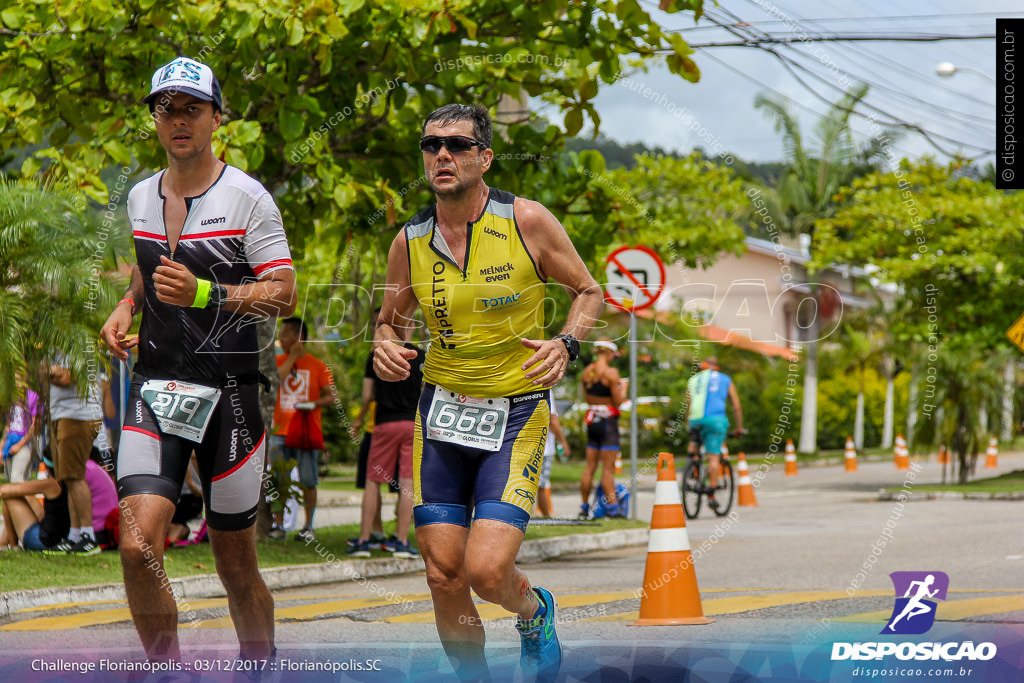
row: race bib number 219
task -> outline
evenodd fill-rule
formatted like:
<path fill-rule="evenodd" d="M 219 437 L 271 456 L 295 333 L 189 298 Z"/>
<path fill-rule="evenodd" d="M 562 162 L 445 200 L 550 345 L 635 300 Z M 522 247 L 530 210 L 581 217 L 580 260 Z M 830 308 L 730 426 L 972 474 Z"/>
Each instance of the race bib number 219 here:
<path fill-rule="evenodd" d="M 510 401 L 505 398 L 476 398 L 457 394 L 437 385 L 427 418 L 427 438 L 492 451 L 499 450 L 503 440 L 508 418 Z"/>
<path fill-rule="evenodd" d="M 175 381 L 159 380 L 148 380 L 142 386 L 141 396 L 152 410 L 162 433 L 183 437 L 197 443 L 201 442 L 221 394 L 221 389 Z"/>

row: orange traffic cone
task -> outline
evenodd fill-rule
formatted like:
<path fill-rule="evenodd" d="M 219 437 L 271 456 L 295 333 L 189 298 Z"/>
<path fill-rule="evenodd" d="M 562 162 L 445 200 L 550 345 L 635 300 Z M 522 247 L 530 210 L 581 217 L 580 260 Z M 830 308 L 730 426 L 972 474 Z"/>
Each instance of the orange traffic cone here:
<path fill-rule="evenodd" d="M 910 470 L 909 457 L 909 451 L 906 445 L 906 442 L 902 434 L 898 434 L 896 438 L 894 449 L 894 458 L 895 464 L 898 470 Z"/>
<path fill-rule="evenodd" d="M 714 620 L 704 617 L 688 537 L 679 486 L 676 480 L 672 454 L 661 452 L 658 456 L 656 489 L 643 588 L 638 620 L 629 625 L 657 625 L 708 624 Z"/>
<path fill-rule="evenodd" d="M 738 506 L 756 506 L 758 505 L 749 473 L 749 469 L 743 451 L 738 454 L 737 472 L 738 494 Z"/>
<path fill-rule="evenodd" d="M 621 449 L 616 456 L 615 463 L 615 474 L 622 474 L 623 470 L 622 460 L 621 455 Z"/>
<path fill-rule="evenodd" d="M 997 464 L 998 450 L 996 437 L 990 437 L 989 445 L 986 452 L 987 457 L 986 459 L 985 468 L 997 468 Z"/>
<path fill-rule="evenodd" d="M 845 446 L 845 472 L 854 472 L 858 470 L 856 449 L 852 437 L 848 436 Z"/>
<path fill-rule="evenodd" d="M 792 439 L 787 439 L 785 451 L 785 476 L 794 476 L 798 474 L 797 461 L 794 445 Z"/>
<path fill-rule="evenodd" d="M 947 450 L 944 445 L 940 445 L 938 453 L 938 464 L 942 465 L 949 464 L 949 454 Z"/>

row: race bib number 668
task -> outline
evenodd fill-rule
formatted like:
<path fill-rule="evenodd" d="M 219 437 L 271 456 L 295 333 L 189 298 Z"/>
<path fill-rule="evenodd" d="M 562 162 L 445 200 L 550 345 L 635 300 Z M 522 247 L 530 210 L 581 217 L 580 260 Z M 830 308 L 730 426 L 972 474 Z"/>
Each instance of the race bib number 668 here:
<path fill-rule="evenodd" d="M 437 385 L 427 418 L 427 437 L 434 440 L 458 444 L 490 451 L 498 451 L 503 441 L 508 418 L 510 401 L 505 398 L 476 398 L 457 394 Z"/>

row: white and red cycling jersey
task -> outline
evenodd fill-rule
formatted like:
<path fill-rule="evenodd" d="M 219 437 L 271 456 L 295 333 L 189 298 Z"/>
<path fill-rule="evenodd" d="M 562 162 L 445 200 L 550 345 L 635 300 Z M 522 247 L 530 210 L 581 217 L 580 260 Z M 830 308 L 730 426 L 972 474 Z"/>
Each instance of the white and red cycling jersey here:
<path fill-rule="evenodd" d="M 162 255 L 186 266 L 195 277 L 223 285 L 239 285 L 254 281 L 272 270 L 293 267 L 281 216 L 272 196 L 260 183 L 236 168 L 226 164 L 218 178 L 204 194 L 186 199 L 188 211 L 179 241 L 171 252 L 164 220 L 163 170 L 136 185 L 129 194 L 128 213 L 133 233 L 137 261 L 145 289 L 140 332 L 139 361 L 151 377 L 212 383 L 230 376 L 254 376 L 258 372 L 257 317 L 223 310 L 183 307 L 158 301 L 152 277 Z"/>

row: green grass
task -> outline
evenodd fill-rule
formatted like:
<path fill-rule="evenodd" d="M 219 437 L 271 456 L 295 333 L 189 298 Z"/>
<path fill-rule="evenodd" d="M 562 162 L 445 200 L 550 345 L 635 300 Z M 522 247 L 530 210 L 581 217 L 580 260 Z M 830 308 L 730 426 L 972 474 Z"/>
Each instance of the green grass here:
<path fill-rule="evenodd" d="M 1011 493 L 1024 491 L 1024 470 L 1017 470 L 997 476 L 971 481 L 964 484 L 930 485 L 916 485 L 914 490 L 933 491 L 941 491 L 967 493 Z"/>
<path fill-rule="evenodd" d="M 5 591 L 120 582 L 124 580 L 117 551 L 106 551 L 94 556 L 52 556 L 37 552 L 0 551 L 0 591 Z M 318 563 L 346 557 L 346 539 L 358 535 L 358 525 L 350 524 L 316 529 L 317 541 L 307 545 L 290 537 L 284 541 L 263 541 L 258 544 L 259 563 L 262 568 Z M 165 556 L 165 570 L 171 578 L 216 573 L 211 547 L 205 543 L 182 548 L 167 549 Z M 585 533 L 599 533 L 617 529 L 647 527 L 646 523 L 627 520 L 601 520 L 598 524 L 527 527 L 526 540 Z M 372 550 L 372 557 L 390 557 L 389 553 Z M 415 534 L 411 530 L 410 539 L 415 545 Z M 384 527 L 393 531 L 393 522 Z"/>

